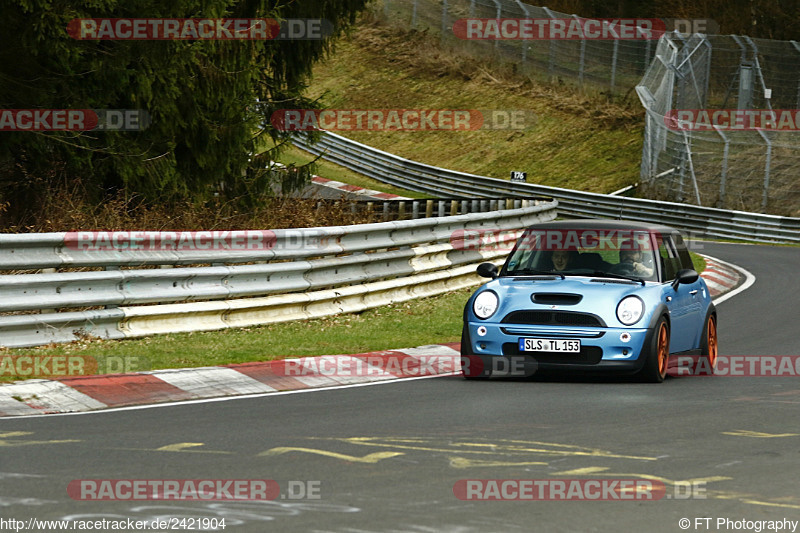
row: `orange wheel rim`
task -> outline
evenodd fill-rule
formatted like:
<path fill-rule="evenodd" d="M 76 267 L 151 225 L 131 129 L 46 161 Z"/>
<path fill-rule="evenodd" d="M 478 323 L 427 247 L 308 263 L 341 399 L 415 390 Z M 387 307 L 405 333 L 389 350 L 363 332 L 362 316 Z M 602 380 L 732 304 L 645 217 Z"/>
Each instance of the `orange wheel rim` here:
<path fill-rule="evenodd" d="M 669 339 L 666 325 L 662 324 L 659 331 L 658 338 L 658 367 L 659 373 L 662 377 L 666 375 L 668 363 L 668 355 Z"/>
<path fill-rule="evenodd" d="M 715 321 L 713 317 L 709 317 L 709 320 L 707 330 L 707 339 L 708 353 L 707 357 L 711 368 L 715 367 L 718 351 L 718 345 Z"/>

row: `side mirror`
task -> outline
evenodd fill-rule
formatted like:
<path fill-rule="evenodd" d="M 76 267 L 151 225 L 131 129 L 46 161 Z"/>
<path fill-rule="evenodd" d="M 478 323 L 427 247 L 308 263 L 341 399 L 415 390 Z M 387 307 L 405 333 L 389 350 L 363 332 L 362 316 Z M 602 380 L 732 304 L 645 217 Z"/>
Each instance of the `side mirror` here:
<path fill-rule="evenodd" d="M 699 279 L 699 274 L 695 270 L 691 269 L 680 269 L 671 285 L 676 291 L 679 284 L 690 284 L 695 282 Z"/>
<path fill-rule="evenodd" d="M 478 266 L 476 271 L 478 275 L 482 277 L 487 278 L 495 279 L 498 274 L 498 269 L 496 265 L 486 262 L 488 263 L 482 263 Z"/>

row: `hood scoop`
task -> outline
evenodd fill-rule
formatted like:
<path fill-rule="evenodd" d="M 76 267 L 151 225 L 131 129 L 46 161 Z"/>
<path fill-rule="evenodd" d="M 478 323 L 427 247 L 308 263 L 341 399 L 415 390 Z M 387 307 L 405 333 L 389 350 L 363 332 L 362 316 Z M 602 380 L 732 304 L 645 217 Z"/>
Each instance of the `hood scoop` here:
<path fill-rule="evenodd" d="M 546 305 L 576 305 L 582 300 L 583 295 L 579 294 L 559 293 L 533 293 L 530 298 L 534 303 Z"/>

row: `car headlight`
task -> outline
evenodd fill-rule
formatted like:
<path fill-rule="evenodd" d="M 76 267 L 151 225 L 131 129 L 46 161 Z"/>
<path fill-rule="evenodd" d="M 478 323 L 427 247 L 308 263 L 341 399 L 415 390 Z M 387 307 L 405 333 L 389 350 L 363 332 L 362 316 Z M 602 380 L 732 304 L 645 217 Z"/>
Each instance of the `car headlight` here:
<path fill-rule="evenodd" d="M 486 319 L 493 315 L 497 309 L 499 300 L 497 294 L 490 290 L 487 290 L 480 293 L 475 299 L 473 303 L 473 310 L 476 316 L 481 319 Z"/>
<path fill-rule="evenodd" d="M 619 302 L 616 313 L 620 322 L 626 325 L 632 325 L 639 321 L 643 315 L 644 311 L 644 303 L 638 296 L 628 296 Z"/>

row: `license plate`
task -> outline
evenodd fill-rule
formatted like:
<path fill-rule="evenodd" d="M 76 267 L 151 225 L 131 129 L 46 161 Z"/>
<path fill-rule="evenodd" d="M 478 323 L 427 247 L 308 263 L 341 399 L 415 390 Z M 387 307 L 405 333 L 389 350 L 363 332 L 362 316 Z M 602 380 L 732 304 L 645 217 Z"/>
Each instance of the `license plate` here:
<path fill-rule="evenodd" d="M 539 352 L 579 353 L 581 349 L 581 345 L 580 340 L 564 339 L 548 339 L 526 338 L 519 338 L 519 350 L 526 352 L 532 351 Z"/>

